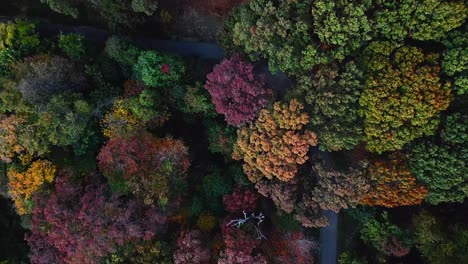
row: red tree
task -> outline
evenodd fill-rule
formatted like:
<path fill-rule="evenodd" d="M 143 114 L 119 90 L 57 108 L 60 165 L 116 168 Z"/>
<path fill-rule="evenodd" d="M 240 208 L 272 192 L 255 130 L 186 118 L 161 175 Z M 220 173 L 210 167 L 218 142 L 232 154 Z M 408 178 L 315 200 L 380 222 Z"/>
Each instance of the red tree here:
<path fill-rule="evenodd" d="M 314 264 L 314 259 L 312 255 L 312 249 L 317 246 L 315 242 L 311 240 L 306 238 L 303 233 L 299 231 L 288 233 L 281 233 L 277 232 L 272 235 L 271 243 L 273 248 L 271 253 L 274 255 L 274 259 L 279 263 L 309 264 Z"/>
<path fill-rule="evenodd" d="M 217 112 L 224 115 L 227 123 L 234 126 L 239 127 L 247 123 L 251 123 L 256 117 L 259 112 L 268 102 L 272 97 L 272 90 L 266 89 L 263 77 L 255 74 L 253 65 L 240 59 L 237 55 L 228 60 L 224 60 L 219 64 L 215 66 L 213 72 L 208 75 L 205 87 L 209 92 L 216 107 Z"/>
<path fill-rule="evenodd" d="M 238 187 L 234 191 L 232 194 L 223 196 L 223 201 L 226 207 L 225 208 L 228 212 L 233 213 L 238 213 L 243 211 L 248 212 L 255 210 L 258 198 L 257 194 L 250 190 L 244 190 Z"/>
<path fill-rule="evenodd" d="M 98 180 L 99 175 L 93 175 L 82 182 L 77 182 L 67 173 L 62 173 L 57 179 L 54 191 L 51 195 L 35 195 L 34 200 L 34 207 L 31 225 L 31 234 L 26 237 L 31 249 L 31 263 L 99 263 L 102 259 L 122 246 L 130 244 L 136 244 L 153 239 L 163 226 L 166 220 L 164 216 L 160 215 L 154 207 L 145 207 L 134 200 L 125 200 L 115 195 L 108 195 L 107 185 Z"/>

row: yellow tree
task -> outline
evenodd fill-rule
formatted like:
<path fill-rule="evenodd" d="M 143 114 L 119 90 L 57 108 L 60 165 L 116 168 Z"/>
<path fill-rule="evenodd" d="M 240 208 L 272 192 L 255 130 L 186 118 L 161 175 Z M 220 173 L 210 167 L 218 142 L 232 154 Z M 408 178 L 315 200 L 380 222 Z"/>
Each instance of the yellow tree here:
<path fill-rule="evenodd" d="M 24 172 L 19 172 L 14 169 L 10 169 L 7 173 L 9 182 L 8 185 L 9 193 L 13 199 L 18 213 L 21 215 L 30 213 L 32 208 L 31 199 L 32 194 L 38 190 L 45 182 L 51 183 L 54 179 L 56 171 L 56 167 L 50 161 L 44 160 L 37 160 L 31 164 L 31 166 Z"/>
<path fill-rule="evenodd" d="M 315 133 L 303 128 L 309 121 L 309 115 L 303 112 L 303 105 L 294 99 L 288 104 L 282 104 L 278 102 L 274 104 L 273 109 L 265 109 L 261 110 L 258 120 L 253 125 L 238 130 L 238 137 L 237 142 L 234 148 L 233 158 L 237 160 L 243 159 L 244 163 L 243 168 L 250 181 L 255 182 L 264 177 L 271 179 L 275 177 L 283 181 L 290 181 L 295 175 L 299 165 L 304 163 L 308 159 L 307 154 L 309 147 L 317 145 L 317 138 Z"/>

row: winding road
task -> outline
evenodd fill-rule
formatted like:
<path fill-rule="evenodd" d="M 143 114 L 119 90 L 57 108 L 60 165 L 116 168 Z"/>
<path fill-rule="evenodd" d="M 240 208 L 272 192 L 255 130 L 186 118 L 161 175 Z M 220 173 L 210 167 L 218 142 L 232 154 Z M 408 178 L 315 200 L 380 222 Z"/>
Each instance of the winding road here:
<path fill-rule="evenodd" d="M 221 47 L 213 43 L 175 41 L 173 40 L 164 40 L 146 37 L 133 37 L 133 39 L 139 46 L 150 49 L 156 49 L 164 52 L 173 53 L 183 56 L 193 56 L 207 59 L 220 60 L 224 58 L 224 53 Z M 61 33 L 78 33 L 84 35 L 86 38 L 94 40 L 98 45 L 104 46 L 105 41 L 113 34 L 105 30 L 87 26 L 74 26 L 59 24 L 53 24 L 44 19 L 37 19 L 40 21 L 37 28 L 40 35 L 46 37 L 50 37 L 55 36 Z M 337 245 L 338 223 L 338 215 L 332 211 L 326 211 L 322 214 L 327 217 L 329 221 L 329 225 L 320 229 L 320 264 L 337 264 Z M 264 63 L 257 66 L 260 72 L 265 75 L 267 84 L 278 93 L 282 95 L 294 84 L 285 73 L 278 73 L 272 74 L 268 69 L 267 65 Z M 333 168 L 335 164 L 333 159 L 329 153 L 318 150 L 316 146 L 312 151 L 319 155 L 325 162 L 328 167 Z M 0 17 L 0 23 L 9 22 L 15 20 L 15 17 Z"/>

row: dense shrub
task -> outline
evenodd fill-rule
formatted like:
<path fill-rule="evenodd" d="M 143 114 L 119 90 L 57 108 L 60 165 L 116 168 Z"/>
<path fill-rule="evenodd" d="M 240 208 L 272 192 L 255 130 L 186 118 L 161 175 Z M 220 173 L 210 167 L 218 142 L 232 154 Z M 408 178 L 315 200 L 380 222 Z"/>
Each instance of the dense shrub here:
<path fill-rule="evenodd" d="M 107 39 L 105 48 L 104 50 L 107 55 L 121 65 L 132 66 L 136 64 L 139 56 L 142 51 L 133 44 L 129 39 L 121 37 L 116 36 L 112 36 Z"/>
<path fill-rule="evenodd" d="M 83 59 L 86 53 L 86 48 L 85 39 L 83 35 L 77 34 L 61 34 L 58 41 L 60 49 L 71 59 L 74 60 L 79 60 Z"/>
<path fill-rule="evenodd" d="M 182 61 L 177 58 L 170 55 L 164 54 L 154 51 L 143 51 L 139 55 L 137 63 L 133 67 L 134 73 L 140 81 L 141 80 L 144 84 L 153 87 L 169 87 L 177 83 L 182 77 L 185 72 L 185 67 Z"/>
<path fill-rule="evenodd" d="M 400 46 L 387 42 L 372 42 L 365 52 L 365 59 L 369 76 L 366 82 L 363 94 L 360 99 L 361 113 L 364 118 L 364 131 L 368 150 L 379 153 L 401 149 L 407 143 L 422 136 L 434 134 L 439 122 L 439 112 L 447 108 L 451 100 L 451 94 L 449 85 L 442 85 L 439 77 L 440 71 L 437 61 L 437 54 L 424 54 L 421 49 L 408 46 Z"/>
<path fill-rule="evenodd" d="M 259 111 L 267 104 L 272 95 L 272 91 L 265 88 L 263 76 L 255 75 L 253 65 L 240 59 L 237 55 L 228 60 L 224 60 L 219 64 L 214 67 L 213 72 L 207 75 L 207 81 L 205 87 L 209 92 L 216 107 L 217 112 L 224 115 L 227 123 L 233 126 L 239 127 L 248 123 L 252 123 L 257 116 Z"/>
<path fill-rule="evenodd" d="M 255 182 L 264 177 L 271 179 L 275 177 L 283 181 L 291 180 L 295 175 L 299 165 L 304 163 L 308 158 L 307 153 L 310 146 L 315 146 L 317 143 L 316 135 L 311 131 L 303 129 L 309 120 L 309 116 L 303 112 L 303 105 L 294 99 L 287 104 L 275 103 L 272 109 L 263 109 L 260 113 L 258 120 L 251 126 L 238 130 L 238 138 L 234 149 L 233 158 L 238 160 L 243 159 L 244 163 L 243 168 L 250 181 Z"/>

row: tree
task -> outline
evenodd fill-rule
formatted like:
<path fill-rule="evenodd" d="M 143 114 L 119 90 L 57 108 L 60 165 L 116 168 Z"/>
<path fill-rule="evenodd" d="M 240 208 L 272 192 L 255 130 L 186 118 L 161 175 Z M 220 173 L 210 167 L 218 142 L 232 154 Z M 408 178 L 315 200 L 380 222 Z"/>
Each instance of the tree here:
<path fill-rule="evenodd" d="M 83 74 L 78 68 L 79 67 L 67 59 L 58 56 L 38 55 L 37 56 L 24 60 L 22 68 L 24 72 L 17 72 L 18 75 L 23 76 L 17 88 L 21 93 L 24 100 L 35 105 L 47 103 L 51 96 L 61 93 L 68 92 L 78 92 L 84 89 L 87 85 L 85 76 Z"/>
<path fill-rule="evenodd" d="M 326 170 L 321 163 L 317 163 L 313 168 L 317 175 L 317 184 L 310 193 L 305 196 L 317 203 L 322 210 L 331 210 L 338 213 L 340 210 L 356 206 L 361 199 L 366 195 L 370 188 L 369 182 L 367 178 L 367 165 L 363 164 L 361 168 L 349 168 L 347 172 L 342 172 L 334 170 Z"/>
<path fill-rule="evenodd" d="M 237 142 L 234 148 L 233 158 L 237 160 L 243 159 L 244 163 L 243 168 L 250 181 L 255 182 L 264 177 L 271 179 L 275 177 L 283 181 L 291 180 L 296 174 L 298 165 L 302 164 L 308 159 L 307 154 L 310 146 L 314 146 L 318 143 L 316 136 L 312 131 L 302 129 L 309 122 L 309 116 L 302 112 L 303 105 L 294 99 L 287 104 L 275 103 L 272 109 L 265 109 L 261 110 L 258 120 L 251 126 L 238 130 L 238 137 Z"/>
<path fill-rule="evenodd" d="M 462 263 L 467 262 L 468 258 L 465 252 L 468 245 L 468 230 L 464 224 L 465 223 L 453 223 L 453 221 L 447 221 L 448 219 L 441 218 L 431 214 L 426 211 L 422 211 L 412 219 L 415 229 L 415 241 L 416 247 L 421 253 L 425 259 L 434 264 L 453 263 Z"/>
<path fill-rule="evenodd" d="M 319 39 L 309 44 L 303 53 L 304 57 L 301 62 L 304 69 L 308 69 L 320 64 L 327 64 L 334 60 L 343 61 L 347 55 L 352 54 L 372 38 L 372 21 L 365 15 L 370 11 L 371 1 L 327 1 L 321 0 L 319 1 L 314 1 L 312 5 L 312 12 L 313 30 Z"/>
<path fill-rule="evenodd" d="M 90 128 L 92 120 L 93 107 L 84 100 L 80 94 L 68 94 L 62 95 L 53 96 L 43 110 L 38 112 L 38 119 L 36 125 L 38 128 L 38 136 L 46 138 L 51 145 L 62 147 L 73 146 L 75 153 L 80 155 L 85 153 L 89 145 L 93 143 L 94 132 Z"/>
<path fill-rule="evenodd" d="M 31 222 L 31 234 L 25 237 L 31 249 L 31 263 L 96 263 L 102 261 L 107 256 L 116 251 L 118 247 L 132 243 L 141 243 L 152 239 L 163 229 L 166 218 L 159 213 L 154 207 L 144 207 L 135 200 L 127 200 L 117 195 L 110 195 L 106 185 L 101 182 L 98 175 L 91 175 L 84 180 L 73 179 L 68 173 L 62 172 L 57 178 L 54 190 L 51 194 L 36 195 L 33 199 L 35 205 Z"/>
<path fill-rule="evenodd" d="M 85 38 L 83 35 L 77 34 L 61 34 L 58 41 L 60 49 L 67 55 L 70 59 L 78 61 L 82 59 L 83 59 L 86 54 L 86 49 Z"/>
<path fill-rule="evenodd" d="M 267 262 L 264 256 L 258 254 L 253 256 L 254 250 L 260 245 L 260 241 L 253 238 L 248 232 L 244 231 L 240 228 L 228 226 L 226 220 L 222 227 L 222 234 L 225 247 L 218 260 L 218 264 L 241 264 L 245 263 L 266 264 Z"/>
<path fill-rule="evenodd" d="M 446 37 L 441 41 L 445 44 L 446 49 L 443 54 L 442 68 L 445 73 L 450 76 L 454 76 L 454 90 L 456 90 L 459 95 L 465 94 L 468 90 L 468 79 L 466 76 L 466 71 L 468 71 L 468 34 L 466 30 L 456 30 L 458 31 L 453 31 L 446 35 Z"/>
<path fill-rule="evenodd" d="M 50 161 L 44 160 L 38 160 L 33 162 L 25 172 L 20 172 L 13 168 L 9 169 L 7 174 L 8 178 L 8 188 L 9 192 L 15 204 L 18 215 L 30 214 L 32 209 L 32 195 L 36 192 L 46 183 L 52 183 L 56 173 L 56 168 Z"/>
<path fill-rule="evenodd" d="M 22 146 L 18 138 L 18 134 L 21 128 L 25 121 L 23 118 L 13 115 L 9 116 L 1 116 L 0 125 L 0 159 L 4 162 L 10 163 L 15 156 L 15 155 L 19 154 L 24 151 L 24 146 Z"/>
<path fill-rule="evenodd" d="M 175 84 L 181 79 L 185 72 L 185 67 L 182 61 L 175 57 L 154 51 L 144 51 L 139 54 L 137 64 L 133 65 L 133 70 L 138 79 L 142 81 L 146 85 L 153 87 L 166 87 L 171 86 Z"/>
<path fill-rule="evenodd" d="M 197 264 L 208 263 L 211 257 L 209 249 L 204 244 L 203 240 L 203 236 L 201 232 L 197 230 L 186 232 L 181 233 L 177 241 L 177 248 L 174 254 L 174 264 Z"/>
<path fill-rule="evenodd" d="M 232 214 L 237 213 L 244 212 L 242 211 L 248 212 L 256 210 L 258 197 L 256 193 L 252 191 L 247 189 L 243 189 L 238 187 L 229 195 L 224 195 L 223 200 L 225 207 L 226 211 Z"/>
<path fill-rule="evenodd" d="M 362 199 L 360 203 L 365 205 L 391 207 L 411 205 L 416 205 L 421 203 L 428 194 L 426 186 L 418 182 L 414 176 L 409 170 L 405 158 L 403 154 L 397 153 L 384 160 L 375 161 L 370 167 L 370 177 L 373 183 L 370 192 Z"/>
<path fill-rule="evenodd" d="M 468 116 L 458 113 L 454 113 L 445 118 L 444 125 L 439 137 L 430 138 L 411 145 L 408 160 L 410 170 L 417 178 L 428 186 L 429 193 L 425 200 L 434 205 L 444 202 L 463 202 L 468 195 L 468 169 L 466 165 L 466 160 L 468 160 L 468 150 L 467 146 L 468 138 Z"/>
<path fill-rule="evenodd" d="M 375 16 L 376 23 L 375 27 L 382 36 L 393 41 L 400 41 L 408 37 L 423 41 L 428 40 L 438 40 L 448 32 L 462 25 L 467 15 L 467 9 L 463 1 L 431 0 L 405 0 L 401 1 L 382 1 L 381 7 L 376 9 Z"/>
<path fill-rule="evenodd" d="M 123 180 L 125 185 L 136 195 L 144 199 L 145 203 L 150 204 L 156 199 L 163 206 L 168 203 L 170 194 L 174 195 L 177 185 L 184 181 L 187 172 L 190 165 L 187 148 L 182 141 L 169 138 L 160 139 L 148 134 L 137 135 L 127 138 L 116 138 L 109 141 L 101 150 L 97 158 L 100 171 L 108 178 L 110 182 L 118 182 Z"/>
<path fill-rule="evenodd" d="M 234 127 L 226 125 L 225 123 L 219 122 L 215 120 L 205 120 L 205 124 L 207 131 L 206 131 L 208 139 L 209 144 L 208 146 L 208 150 L 213 153 L 218 153 L 230 158 L 231 158 L 233 151 L 234 145 L 236 144 L 237 136 L 237 131 Z"/>
<path fill-rule="evenodd" d="M 30 54 L 39 46 L 40 42 L 38 35 L 36 32 L 36 24 L 26 20 L 17 20 L 13 23 L 0 23 L 0 49 L 6 48 L 10 48 L 16 51 L 23 56 Z"/>
<path fill-rule="evenodd" d="M 303 232 L 299 231 L 284 233 L 275 232 L 272 237 L 271 241 L 272 247 L 272 253 L 275 263 L 283 263 L 310 264 L 314 264 L 314 259 L 312 254 L 312 250 L 318 246 L 315 241 L 307 238 L 306 237 Z"/>
<path fill-rule="evenodd" d="M 11 64 L 17 60 L 19 56 L 17 52 L 13 49 L 9 48 L 5 48 L 1 49 L 0 47 L 0 77 L 4 77 L 10 74 L 11 70 Z"/>
<path fill-rule="evenodd" d="M 255 74 L 253 66 L 249 63 L 242 60 L 237 55 L 228 60 L 224 60 L 219 64 L 214 67 L 213 72 L 207 75 L 207 80 L 205 87 L 209 92 L 216 107 L 217 112 L 224 115 L 227 123 L 233 126 L 240 127 L 246 124 L 252 123 L 257 116 L 259 111 L 266 106 L 268 102 L 272 97 L 272 91 L 265 88 L 264 77 Z"/>
<path fill-rule="evenodd" d="M 368 75 L 367 81 L 359 102 L 362 108 L 360 112 L 364 120 L 364 131 L 368 150 L 379 153 L 401 149 L 403 145 L 417 138 L 434 133 L 439 123 L 439 112 L 447 108 L 451 100 L 451 93 L 449 85 L 441 85 L 439 74 L 440 68 L 436 62 L 438 56 L 434 54 L 425 55 L 420 48 L 405 46 L 400 46 L 387 42 L 373 42 L 368 47 L 364 54 Z"/>
<path fill-rule="evenodd" d="M 305 76 L 299 77 L 298 86 L 293 92 L 293 96 L 300 98 L 304 98 L 306 105 L 306 109 L 311 116 L 310 123 L 312 130 L 317 132 L 319 140 L 319 147 L 323 150 L 333 151 L 348 150 L 354 148 L 362 139 L 363 134 L 362 121 L 359 115 L 359 98 L 362 92 L 363 82 L 363 73 L 352 61 L 347 63 L 342 68 L 337 64 L 332 64 L 320 67 L 312 76 Z"/>
<path fill-rule="evenodd" d="M 132 66 L 136 64 L 139 56 L 142 51 L 133 44 L 129 39 L 117 36 L 112 36 L 107 39 L 104 51 L 109 57 L 117 62 L 122 65 L 127 66 Z"/>
<path fill-rule="evenodd" d="M 381 217 L 374 218 L 369 221 L 363 223 L 363 225 L 360 231 L 361 235 L 360 236 L 363 241 L 370 246 L 387 255 L 391 255 L 399 257 L 405 256 L 409 253 L 412 246 L 412 242 L 410 238 L 407 233 L 397 226 L 391 223 L 389 219 L 388 214 L 384 213 Z"/>

